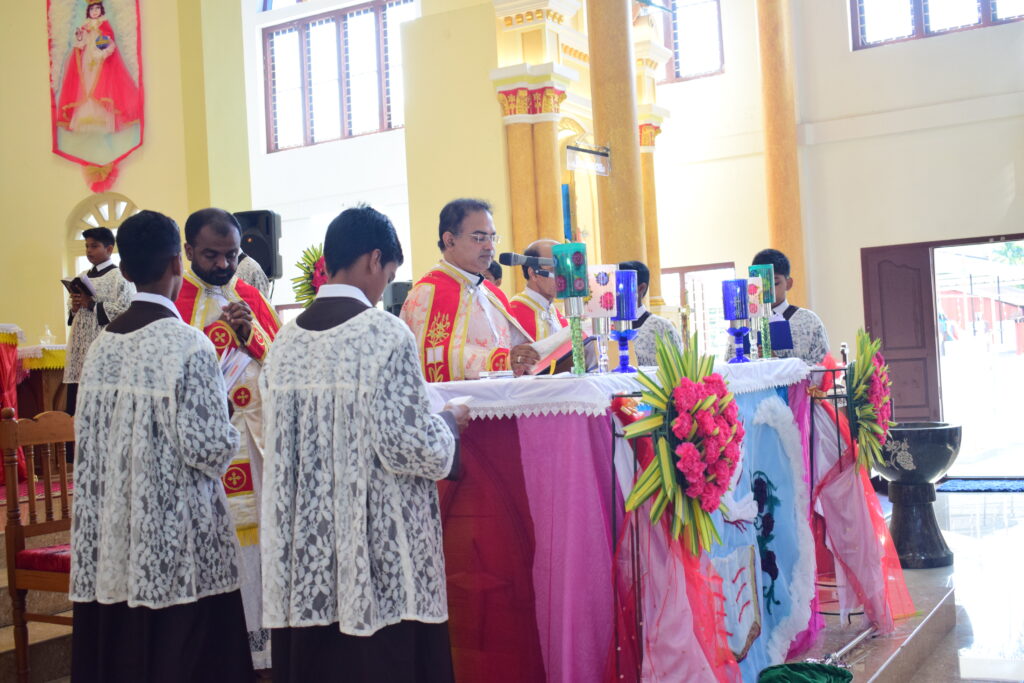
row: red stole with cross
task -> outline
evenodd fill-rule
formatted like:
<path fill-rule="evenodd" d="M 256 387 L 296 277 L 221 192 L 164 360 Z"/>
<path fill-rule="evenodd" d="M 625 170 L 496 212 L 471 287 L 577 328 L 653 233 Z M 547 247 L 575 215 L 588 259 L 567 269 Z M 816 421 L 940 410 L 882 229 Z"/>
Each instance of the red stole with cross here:
<path fill-rule="evenodd" d="M 425 377 L 428 382 L 440 382 L 463 378 L 463 358 L 467 340 L 468 317 L 472 306 L 472 294 L 467 290 L 464 279 L 445 263 L 432 270 L 417 282 L 414 289 L 424 285 L 430 286 L 433 290 L 423 332 L 417 335 L 421 342 L 420 354 Z M 497 310 L 505 317 L 509 325 L 525 333 L 509 310 L 508 299 L 502 290 L 489 281 L 484 280 L 479 286 L 485 288 L 484 293 Z M 484 362 L 484 370 L 491 371 L 510 369 L 508 348 L 498 347 L 490 350 Z M 459 368 L 456 374 L 452 372 L 453 367 Z"/>
<path fill-rule="evenodd" d="M 280 321 L 270 305 L 257 289 L 235 277 L 218 291 L 229 302 L 244 302 L 252 309 L 253 319 L 250 334 L 246 340 L 240 339 L 232 327 L 224 321 L 215 319 L 220 313 L 215 297 L 204 293 L 208 286 L 190 271 L 185 273 L 181 291 L 175 303 L 184 320 L 193 326 L 202 329 L 213 345 L 220 360 L 233 349 L 242 349 L 256 361 L 263 361 L 280 326 Z M 222 479 L 228 498 L 254 495 L 253 473 L 249 459 L 241 453 L 232 462 Z M 254 400 L 253 389 L 240 382 L 227 388 L 229 400 L 236 411 L 244 410 Z M 256 523 L 238 524 L 239 539 L 246 545 L 256 540 Z M 214 319 L 208 325 L 202 323 Z"/>

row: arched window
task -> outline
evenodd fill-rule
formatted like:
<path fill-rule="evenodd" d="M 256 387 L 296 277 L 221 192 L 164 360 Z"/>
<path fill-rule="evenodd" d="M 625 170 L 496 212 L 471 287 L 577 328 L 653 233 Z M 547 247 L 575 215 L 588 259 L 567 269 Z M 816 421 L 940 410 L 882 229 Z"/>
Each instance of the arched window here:
<path fill-rule="evenodd" d="M 76 274 L 88 269 L 90 265 L 85 256 L 83 231 L 95 227 L 106 227 L 112 230 L 116 236 L 117 229 L 124 220 L 140 211 L 132 200 L 121 194 L 113 192 L 107 192 L 89 196 L 77 204 L 68 216 L 65 267 L 66 275 Z M 116 263 L 120 259 L 115 251 L 113 259 Z"/>

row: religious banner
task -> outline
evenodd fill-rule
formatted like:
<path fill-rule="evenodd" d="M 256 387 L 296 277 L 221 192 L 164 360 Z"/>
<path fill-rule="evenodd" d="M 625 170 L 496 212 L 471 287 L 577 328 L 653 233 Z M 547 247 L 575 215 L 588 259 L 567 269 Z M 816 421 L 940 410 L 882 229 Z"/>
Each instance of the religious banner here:
<path fill-rule="evenodd" d="M 118 164 L 142 144 L 144 126 L 140 28 L 138 0 L 47 0 L 50 61 L 52 152 L 80 165 L 92 192 L 107 191 L 117 178 Z"/>

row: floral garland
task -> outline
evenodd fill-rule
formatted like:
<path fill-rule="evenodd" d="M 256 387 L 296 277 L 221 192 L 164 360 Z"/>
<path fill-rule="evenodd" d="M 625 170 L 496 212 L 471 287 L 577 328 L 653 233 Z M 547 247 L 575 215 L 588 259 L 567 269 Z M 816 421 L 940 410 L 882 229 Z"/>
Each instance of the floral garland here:
<path fill-rule="evenodd" d="M 853 370 L 853 403 L 856 419 L 856 436 L 858 444 L 858 463 L 868 470 L 874 463 L 883 464 L 882 448 L 886 443 L 891 426 L 897 424 L 892 421 L 891 382 L 889 368 L 880 352 L 881 340 L 873 338 L 863 330 L 857 330 L 857 354 Z"/>
<path fill-rule="evenodd" d="M 308 247 L 296 265 L 301 274 L 291 280 L 297 303 L 307 307 L 313 302 L 320 287 L 328 281 L 329 277 L 326 270 L 325 260 L 323 254 L 323 244 Z"/>
<path fill-rule="evenodd" d="M 651 523 L 658 523 L 670 502 L 673 506 L 671 529 L 672 538 L 678 538 L 686 528 L 689 549 L 696 555 L 721 539 L 711 519 L 711 514 L 722 507 L 721 499 L 739 462 L 744 429 L 739 421 L 737 402 L 720 375 L 712 373 L 714 357 L 698 355 L 696 333 L 684 352 L 666 337 L 656 338 L 656 351 L 659 367 L 656 380 L 641 372 L 637 376 L 644 389 L 644 401 L 653 407 L 652 415 L 626 426 L 625 436 L 631 439 L 650 435 L 653 441 L 655 457 L 638 479 L 626 502 L 626 510 L 635 510 L 649 498 L 656 495 L 650 514 Z"/>

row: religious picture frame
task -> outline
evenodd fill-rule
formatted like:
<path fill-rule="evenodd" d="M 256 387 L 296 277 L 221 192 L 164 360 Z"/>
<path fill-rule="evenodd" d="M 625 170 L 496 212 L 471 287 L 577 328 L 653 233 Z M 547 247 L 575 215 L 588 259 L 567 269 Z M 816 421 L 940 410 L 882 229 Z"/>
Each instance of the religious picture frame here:
<path fill-rule="evenodd" d="M 118 164 L 142 145 L 144 134 L 144 101 L 139 0 L 46 0 L 49 38 L 52 152 L 82 166 L 85 179 L 94 193 L 109 190 L 118 176 Z"/>

